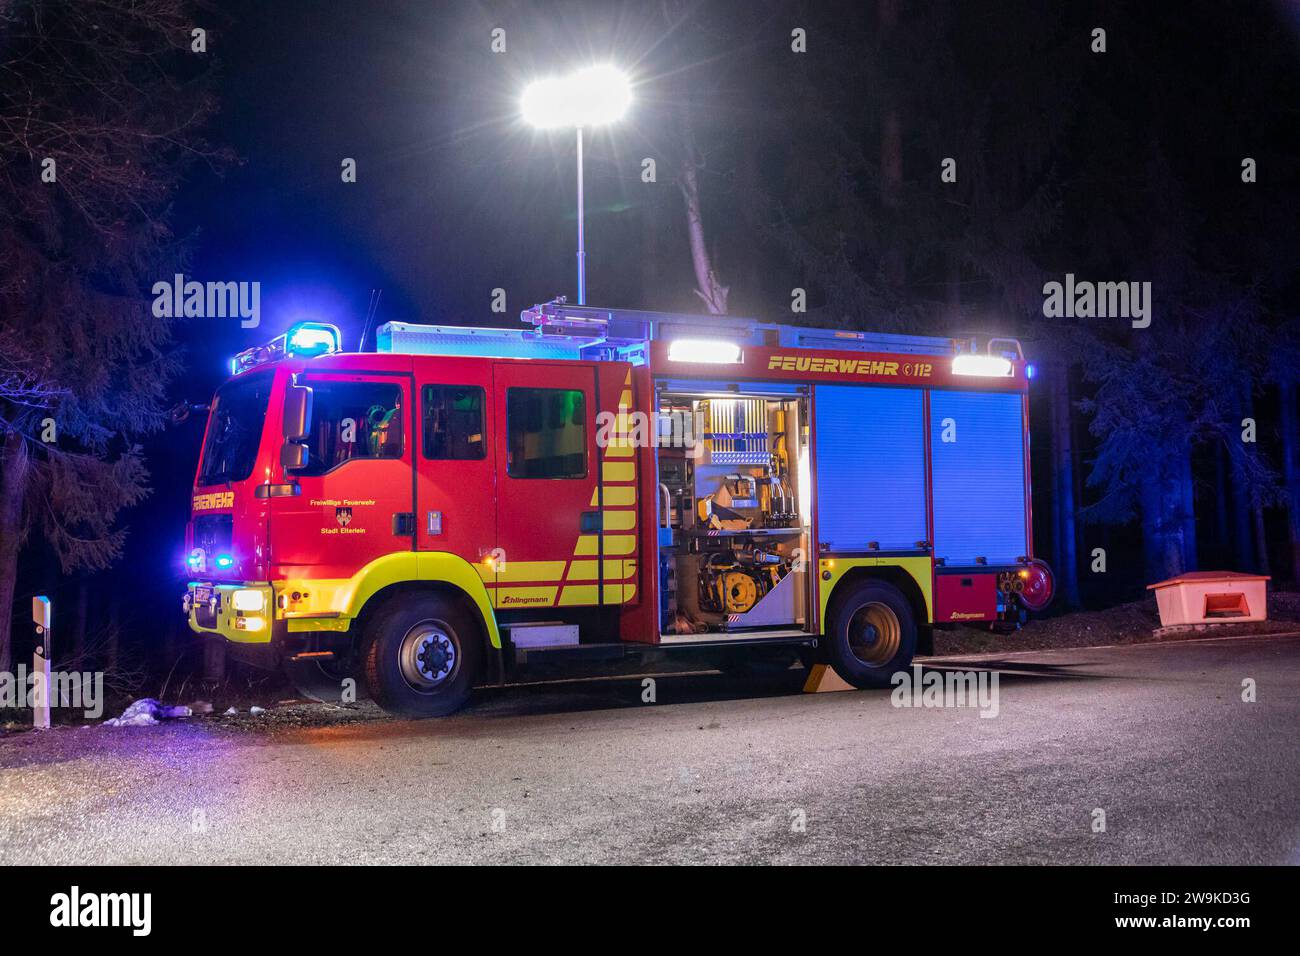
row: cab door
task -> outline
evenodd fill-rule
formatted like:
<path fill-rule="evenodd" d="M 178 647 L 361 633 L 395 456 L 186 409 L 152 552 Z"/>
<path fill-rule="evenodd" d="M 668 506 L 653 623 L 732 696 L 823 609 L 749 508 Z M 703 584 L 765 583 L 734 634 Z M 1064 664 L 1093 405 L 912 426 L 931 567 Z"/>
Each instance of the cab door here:
<path fill-rule="evenodd" d="M 596 443 L 595 370 L 588 364 L 525 362 L 496 362 L 493 373 L 493 395 L 498 492 L 497 499 L 495 606 L 502 609 L 600 604 L 600 586 L 595 575 L 576 573 L 582 569 L 599 567 L 602 535 L 597 491 L 599 464 Z"/>
<path fill-rule="evenodd" d="M 282 574 L 331 579 L 349 578 L 373 559 L 397 551 L 411 551 L 415 538 L 411 376 L 407 374 L 308 372 L 298 374 L 296 383 L 313 389 L 312 411 L 306 441 L 308 460 L 305 467 L 292 473 L 301 491 L 296 495 L 271 498 L 272 558 Z"/>
<path fill-rule="evenodd" d="M 489 584 L 494 581 L 482 560 L 496 547 L 496 431 L 492 424 L 492 365 L 479 358 L 440 358 L 415 360 L 418 414 L 420 426 L 417 456 L 417 545 L 419 550 L 451 552 L 476 565 Z"/>

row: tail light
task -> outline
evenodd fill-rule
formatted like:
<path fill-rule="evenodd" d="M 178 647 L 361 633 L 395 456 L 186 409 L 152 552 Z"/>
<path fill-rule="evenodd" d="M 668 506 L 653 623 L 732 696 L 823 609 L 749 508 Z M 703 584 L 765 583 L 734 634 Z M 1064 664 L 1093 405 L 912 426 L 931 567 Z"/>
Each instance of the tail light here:
<path fill-rule="evenodd" d="M 1031 611 L 1041 611 L 1049 605 L 1054 595 L 1054 578 L 1050 568 L 1045 562 L 1036 559 L 1030 561 L 1018 571 L 1021 586 L 1017 589 L 1022 604 Z"/>

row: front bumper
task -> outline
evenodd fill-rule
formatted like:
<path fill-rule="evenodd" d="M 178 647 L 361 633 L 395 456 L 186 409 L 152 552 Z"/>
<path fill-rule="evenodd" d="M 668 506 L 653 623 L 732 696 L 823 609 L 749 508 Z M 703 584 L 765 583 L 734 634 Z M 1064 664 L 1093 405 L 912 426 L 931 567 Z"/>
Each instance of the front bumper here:
<path fill-rule="evenodd" d="M 182 600 L 183 608 L 192 631 L 204 635 L 220 635 L 230 642 L 242 644 L 268 644 L 272 642 L 275 625 L 275 596 L 271 585 L 262 582 L 229 584 L 197 581 L 190 581 Z M 235 592 L 241 592 L 240 604 L 251 609 L 235 608 Z M 253 609 L 257 603 L 256 597 L 261 594 L 260 609 Z"/>

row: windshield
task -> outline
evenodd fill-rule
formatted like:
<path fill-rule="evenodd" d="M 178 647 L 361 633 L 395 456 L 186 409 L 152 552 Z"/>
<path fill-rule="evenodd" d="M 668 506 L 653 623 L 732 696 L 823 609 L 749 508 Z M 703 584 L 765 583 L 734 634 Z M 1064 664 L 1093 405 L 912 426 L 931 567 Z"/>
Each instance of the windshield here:
<path fill-rule="evenodd" d="M 198 485 L 203 486 L 247 479 L 252 473 L 273 380 L 271 375 L 265 374 L 230 382 L 218 390 L 210 415 L 210 422 L 203 450 Z"/>

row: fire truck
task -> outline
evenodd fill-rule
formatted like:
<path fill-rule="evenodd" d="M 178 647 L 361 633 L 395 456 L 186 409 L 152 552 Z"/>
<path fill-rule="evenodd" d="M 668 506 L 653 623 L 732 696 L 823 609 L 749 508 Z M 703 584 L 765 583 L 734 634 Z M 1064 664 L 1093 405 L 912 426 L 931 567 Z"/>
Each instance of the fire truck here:
<path fill-rule="evenodd" d="M 526 310 L 517 329 L 389 323 L 378 328 L 373 352 L 344 353 L 336 326 L 307 322 L 238 355 L 210 407 L 187 528 L 184 610 L 193 631 L 225 642 L 236 657 L 285 670 L 303 693 L 334 701 L 358 686 L 390 713 L 441 716 L 463 707 L 475 687 L 505 682 L 536 664 L 573 668 L 581 661 L 697 652 L 727 669 L 753 674 L 822 662 L 855 687 L 883 686 L 924 647 L 934 626 L 978 622 L 1013 628 L 1052 599 L 1052 572 L 1032 554 L 1027 395 L 1032 370 L 1016 340 L 890 335 L 723 318 L 573 306 L 560 299 Z"/>

